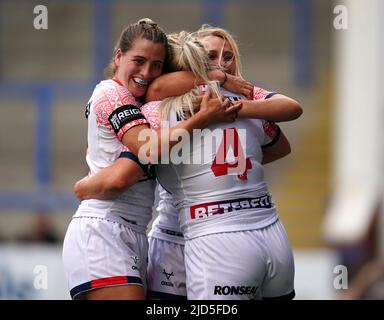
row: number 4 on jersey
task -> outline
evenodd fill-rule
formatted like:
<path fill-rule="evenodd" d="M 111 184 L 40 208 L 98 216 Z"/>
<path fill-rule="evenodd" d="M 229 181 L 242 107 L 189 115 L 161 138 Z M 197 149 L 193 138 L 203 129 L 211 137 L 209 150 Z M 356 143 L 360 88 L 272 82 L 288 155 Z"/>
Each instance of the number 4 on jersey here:
<path fill-rule="evenodd" d="M 224 129 L 223 138 L 220 143 L 219 147 L 214 160 L 211 166 L 211 169 L 215 176 L 219 176 L 231 174 L 237 174 L 240 180 L 247 180 L 247 170 L 251 169 L 252 165 L 250 159 L 245 157 L 243 148 L 240 141 L 238 132 L 236 128 L 227 128 L 229 129 Z M 229 148 L 232 148 L 235 161 L 229 162 L 226 161 L 227 159 Z"/>

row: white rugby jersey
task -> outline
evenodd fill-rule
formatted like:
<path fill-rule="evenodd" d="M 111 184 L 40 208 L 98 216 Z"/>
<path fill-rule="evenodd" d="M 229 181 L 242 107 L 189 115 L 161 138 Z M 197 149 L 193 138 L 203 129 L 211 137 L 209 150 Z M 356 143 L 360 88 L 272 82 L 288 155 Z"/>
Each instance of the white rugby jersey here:
<path fill-rule="evenodd" d="M 158 216 L 153 220 L 152 227 L 148 235 L 148 236 L 168 241 L 175 243 L 184 244 L 184 238 L 180 228 L 179 219 L 179 212 L 173 204 L 174 200 L 171 194 L 170 194 L 161 187 L 161 185 L 158 185 L 159 197 L 159 202 L 157 208 Z"/>
<path fill-rule="evenodd" d="M 266 121 L 254 119 L 239 119 L 232 124 L 216 124 L 204 129 L 200 135 L 194 135 L 190 148 L 186 147 L 182 152 L 184 163 L 175 164 L 175 159 L 171 160 L 173 164 L 157 166 L 157 176 L 160 183 L 173 197 L 180 216 L 181 229 L 186 239 L 213 233 L 254 229 L 262 228 L 274 222 L 277 218 L 277 214 L 266 184 L 264 180 L 264 170 L 261 164 L 262 156 L 262 147 L 270 145 L 279 139 L 280 130 L 276 124 Z M 254 88 L 254 100 L 265 98 L 274 94 L 259 88 Z M 222 90 L 223 95 L 234 101 L 244 99 L 244 97 Z M 170 127 L 178 123 L 176 113 L 172 110 L 169 115 Z"/>
<path fill-rule="evenodd" d="M 89 175 L 93 175 L 101 169 L 111 165 L 119 158 L 121 154 L 126 154 L 130 152 L 121 142 L 122 137 L 127 130 L 136 125 L 150 122 L 142 115 L 138 101 L 134 98 L 126 88 L 118 82 L 110 79 L 101 82 L 97 85 L 87 106 L 86 112 L 86 116 L 88 120 L 88 145 L 86 159 L 88 165 L 90 169 Z M 154 195 L 155 181 L 144 176 L 140 181 L 123 193 L 117 198 L 113 200 L 100 200 L 92 199 L 82 201 L 74 217 L 86 216 L 107 218 L 123 224 L 127 224 L 136 231 L 144 233 L 151 218 Z"/>
<path fill-rule="evenodd" d="M 173 203 L 174 200 L 172 196 L 159 185 L 158 187 L 159 195 L 159 202 L 157 208 L 158 215 L 153 222 L 148 236 L 154 237 L 168 241 L 184 244 L 184 240 L 178 219 L 178 212 Z M 161 101 L 151 101 L 142 106 L 141 110 L 143 114 L 147 119 L 150 122 L 151 128 L 156 129 L 160 128 L 159 108 Z"/>
<path fill-rule="evenodd" d="M 173 204 L 173 197 L 160 186 L 158 186 L 159 196 L 159 202 L 157 207 L 158 215 L 153 222 L 148 236 L 154 237 L 168 241 L 184 244 L 184 240 L 178 220 L 178 211 Z M 159 108 L 161 101 L 151 101 L 142 106 L 141 110 L 143 114 L 149 122 L 152 129 L 159 129 L 160 127 Z"/>

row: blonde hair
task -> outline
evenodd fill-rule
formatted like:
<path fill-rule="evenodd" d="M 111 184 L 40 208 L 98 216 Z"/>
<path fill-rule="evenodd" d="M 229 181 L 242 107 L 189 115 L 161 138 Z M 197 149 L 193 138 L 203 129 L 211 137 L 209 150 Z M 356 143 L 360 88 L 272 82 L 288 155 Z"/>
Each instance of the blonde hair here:
<path fill-rule="evenodd" d="M 217 81 L 210 81 L 207 74 L 209 65 L 207 60 L 207 56 L 204 48 L 200 42 L 188 32 L 182 31 L 180 33 L 170 34 L 168 37 L 168 42 L 171 49 L 170 52 L 170 68 L 174 71 L 190 71 L 199 79 L 206 83 L 208 91 L 209 90 L 215 95 L 220 96 L 219 91 L 219 86 Z M 161 119 L 166 120 L 168 117 L 169 110 L 173 108 L 181 119 L 186 119 L 190 117 L 195 113 L 195 109 L 199 106 L 202 90 L 196 84 L 193 89 L 183 95 L 164 99 L 161 104 Z"/>
<path fill-rule="evenodd" d="M 241 74 L 242 68 L 238 46 L 235 40 L 231 34 L 223 28 L 213 27 L 207 24 L 203 24 L 195 33 L 196 38 L 199 39 L 199 40 L 208 36 L 214 36 L 219 37 L 227 41 L 233 51 L 234 55 L 235 71 L 235 76 L 243 77 L 242 76 Z"/>

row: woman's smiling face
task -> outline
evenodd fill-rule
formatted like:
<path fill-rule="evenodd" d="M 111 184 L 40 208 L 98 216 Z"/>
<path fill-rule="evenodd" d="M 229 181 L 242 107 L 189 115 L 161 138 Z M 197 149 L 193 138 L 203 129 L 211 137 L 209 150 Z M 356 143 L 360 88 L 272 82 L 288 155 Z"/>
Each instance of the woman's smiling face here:
<path fill-rule="evenodd" d="M 220 37 L 212 35 L 204 37 L 200 40 L 204 47 L 208 55 L 208 60 L 211 65 L 217 65 L 221 67 L 228 73 L 234 75 L 235 73 L 235 64 L 234 53 L 228 42 L 224 39 Z"/>
<path fill-rule="evenodd" d="M 151 81 L 161 75 L 166 54 L 165 49 L 163 44 L 153 42 L 143 38 L 136 38 L 133 43 L 132 48 L 125 53 L 122 53 L 120 49 L 116 52 L 115 61 L 117 68 L 114 78 L 120 81 L 130 92 L 134 96 L 138 98 L 144 96 Z"/>

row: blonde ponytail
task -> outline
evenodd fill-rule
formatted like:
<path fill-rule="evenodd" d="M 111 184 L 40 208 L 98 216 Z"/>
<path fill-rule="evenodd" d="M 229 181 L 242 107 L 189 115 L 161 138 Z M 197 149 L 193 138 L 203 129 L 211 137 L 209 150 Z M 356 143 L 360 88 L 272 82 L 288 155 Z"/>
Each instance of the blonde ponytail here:
<path fill-rule="evenodd" d="M 190 71 L 199 79 L 206 83 L 208 91 L 209 90 L 215 95 L 219 97 L 219 86 L 218 82 L 209 80 L 207 73 L 208 67 L 209 67 L 205 50 L 201 43 L 189 33 L 182 31 L 177 34 L 172 34 L 168 36 L 169 45 L 172 49 L 171 60 L 170 64 L 173 70 L 184 71 Z M 199 98 L 203 93 L 199 86 L 195 86 L 192 90 L 185 94 L 180 96 L 167 98 L 162 101 L 161 106 L 161 119 L 166 121 L 170 109 L 173 108 L 181 119 L 186 119 L 190 117 L 194 114 L 200 103 L 200 99 Z"/>

